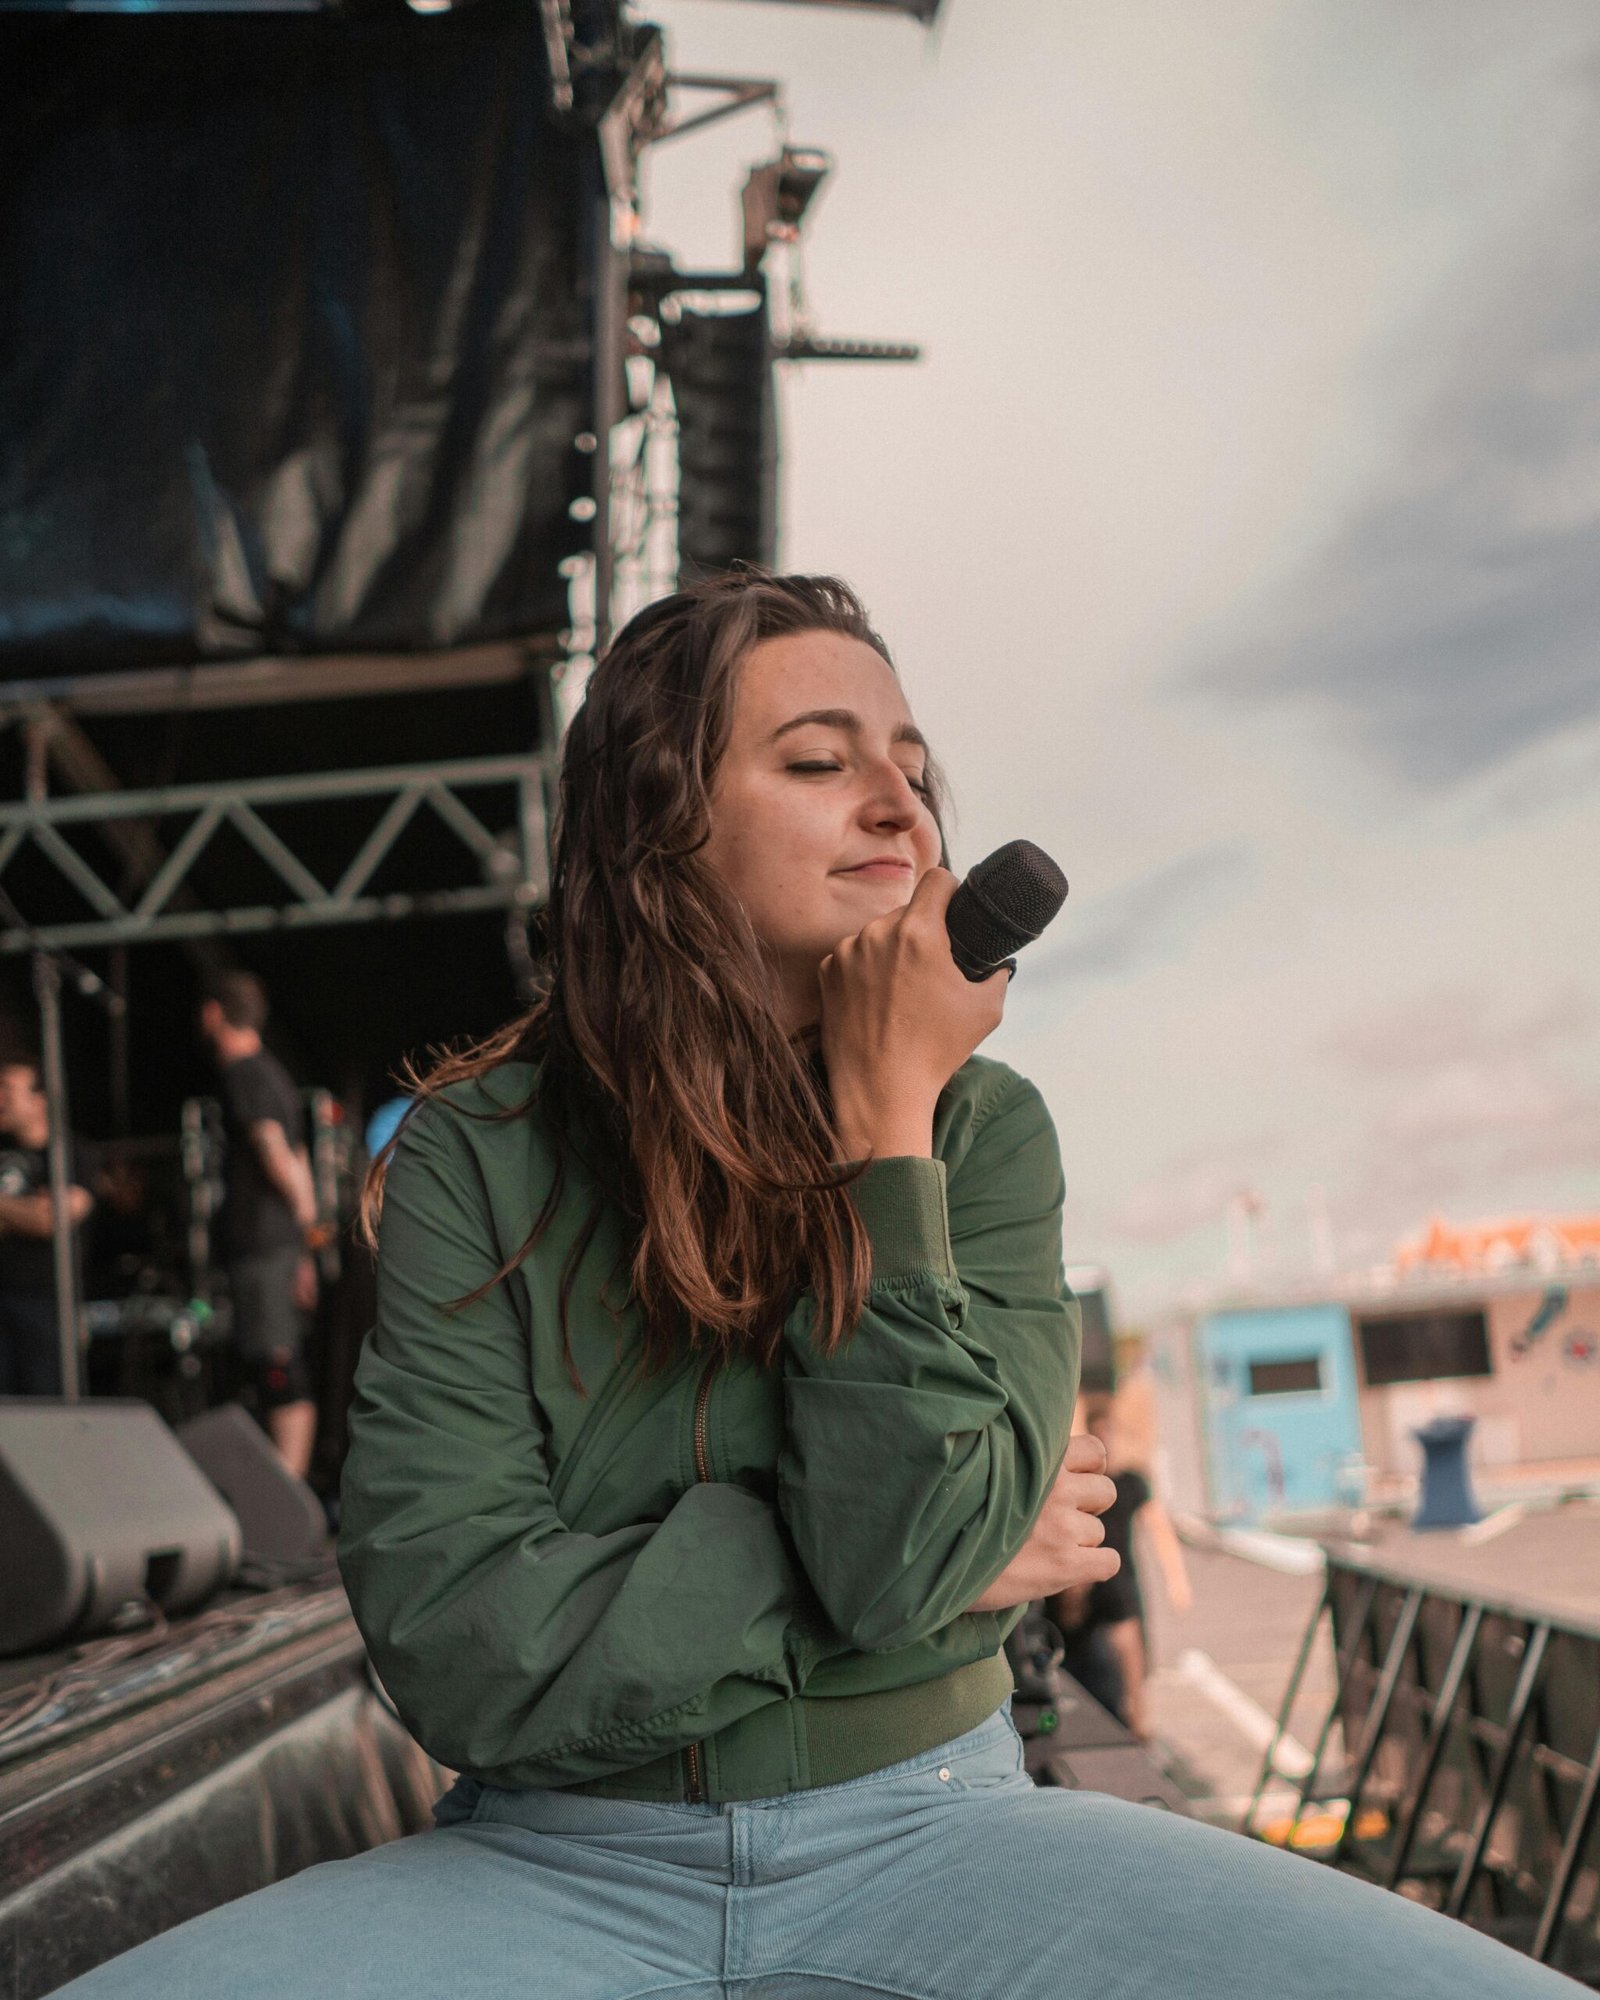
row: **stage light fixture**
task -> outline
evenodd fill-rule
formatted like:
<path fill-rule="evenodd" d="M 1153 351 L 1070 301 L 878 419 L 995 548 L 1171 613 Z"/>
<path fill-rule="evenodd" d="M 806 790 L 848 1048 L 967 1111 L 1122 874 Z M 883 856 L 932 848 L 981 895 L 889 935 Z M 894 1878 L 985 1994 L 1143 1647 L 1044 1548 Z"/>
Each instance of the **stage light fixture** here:
<path fill-rule="evenodd" d="M 778 157 L 753 168 L 743 188 L 744 258 L 746 271 L 758 270 L 768 247 L 775 242 L 792 243 L 798 239 L 801 223 L 833 167 L 833 157 L 822 149 L 785 146 Z"/>

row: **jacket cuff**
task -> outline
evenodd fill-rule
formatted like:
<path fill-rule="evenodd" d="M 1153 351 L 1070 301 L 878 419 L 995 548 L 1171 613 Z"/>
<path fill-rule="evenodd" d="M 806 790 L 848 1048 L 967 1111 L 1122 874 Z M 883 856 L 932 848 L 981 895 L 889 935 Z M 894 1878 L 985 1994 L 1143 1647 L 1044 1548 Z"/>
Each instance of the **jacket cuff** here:
<path fill-rule="evenodd" d="M 955 1289 L 959 1284 L 950 1241 L 946 1193 L 946 1170 L 943 1160 L 917 1157 L 893 1157 L 869 1163 L 849 1189 L 871 1244 L 873 1284 L 891 1284 L 931 1276 L 941 1284 Z"/>

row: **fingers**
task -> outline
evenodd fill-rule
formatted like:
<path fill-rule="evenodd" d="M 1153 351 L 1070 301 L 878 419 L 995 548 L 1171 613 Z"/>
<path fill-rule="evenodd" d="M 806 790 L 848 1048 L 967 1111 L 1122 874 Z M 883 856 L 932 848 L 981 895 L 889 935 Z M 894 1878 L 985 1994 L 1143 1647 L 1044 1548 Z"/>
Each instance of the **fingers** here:
<path fill-rule="evenodd" d="M 1113 1481 L 1105 1474 L 1106 1452 L 1103 1442 L 1089 1434 L 1078 1434 L 1070 1438 L 1055 1485 L 1055 1495 L 1063 1503 L 1090 1515 L 1097 1516 L 1106 1512 L 1115 1501 L 1116 1489 Z"/>
<path fill-rule="evenodd" d="M 1083 1544 L 1057 1553 L 1046 1563 L 1050 1593 L 1086 1592 L 1097 1584 L 1108 1582 L 1120 1572 L 1121 1555 L 1113 1548 Z"/>
<path fill-rule="evenodd" d="M 959 884 L 958 879 L 952 872 L 942 867 L 936 866 L 927 870 L 918 882 L 906 907 L 906 914 L 942 921 L 946 910 Z"/>
<path fill-rule="evenodd" d="M 1101 1473 L 1078 1473 L 1064 1468 L 1058 1474 L 1052 1490 L 1052 1500 L 1055 1505 L 1097 1516 L 1106 1512 L 1116 1500 L 1116 1489 L 1113 1481 Z"/>
<path fill-rule="evenodd" d="M 1063 1469 L 1076 1473 L 1104 1473 L 1107 1462 L 1106 1448 L 1101 1440 L 1088 1433 L 1079 1433 L 1069 1439 L 1063 1462 Z"/>
<path fill-rule="evenodd" d="M 1079 1503 L 1086 1511 L 1097 1515 L 1105 1513 L 1116 1501 L 1117 1494 L 1114 1482 L 1104 1474 L 1080 1475 L 1090 1491 Z"/>

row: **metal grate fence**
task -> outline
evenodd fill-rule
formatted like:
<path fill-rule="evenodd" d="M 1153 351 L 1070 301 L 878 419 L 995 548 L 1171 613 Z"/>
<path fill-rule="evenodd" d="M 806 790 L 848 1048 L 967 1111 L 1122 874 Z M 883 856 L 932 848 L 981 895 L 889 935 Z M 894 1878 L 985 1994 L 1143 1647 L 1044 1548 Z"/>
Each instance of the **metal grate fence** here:
<path fill-rule="evenodd" d="M 1330 1550 L 1323 1595 L 1306 1634 L 1243 1826 L 1442 1910 L 1600 1990 L 1600 1631 L 1523 1604 L 1466 1594 Z M 1331 1628 L 1336 1668 L 1333 1695 L 1318 1732 L 1309 1770 L 1291 1779 L 1278 1760 L 1295 1701 L 1325 1620 Z M 1262 1826 L 1263 1800 L 1272 1781 L 1292 1783 L 1297 1802 L 1289 1823 Z"/>

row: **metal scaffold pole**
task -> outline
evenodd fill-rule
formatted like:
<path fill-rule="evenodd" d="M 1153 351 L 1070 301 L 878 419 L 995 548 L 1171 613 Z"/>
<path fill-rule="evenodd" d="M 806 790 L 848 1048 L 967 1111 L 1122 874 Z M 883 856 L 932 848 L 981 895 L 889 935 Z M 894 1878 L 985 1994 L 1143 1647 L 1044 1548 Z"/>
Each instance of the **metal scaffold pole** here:
<path fill-rule="evenodd" d="M 59 965 L 49 950 L 38 944 L 32 953 L 33 988 L 39 1013 L 41 1072 L 48 1113 L 47 1170 L 51 1213 L 52 1271 L 55 1291 L 56 1327 L 63 1397 L 75 1400 L 81 1393 L 80 1335 L 74 1246 L 68 1205 L 70 1190 L 67 1089 L 62 1044 Z M 43 805 L 47 787 L 47 739 L 44 725 L 34 721 L 26 732 L 26 790 L 30 804 Z"/>
<path fill-rule="evenodd" d="M 79 1317 L 72 1223 L 68 1210 L 71 1183 L 68 1160 L 68 1107 L 61 1037 L 60 970 L 54 958 L 42 949 L 33 955 L 33 981 L 40 1017 L 43 1086 L 48 1106 L 48 1179 L 52 1217 L 52 1264 L 56 1305 L 56 1323 L 63 1397 L 75 1400 L 81 1393 Z"/>

